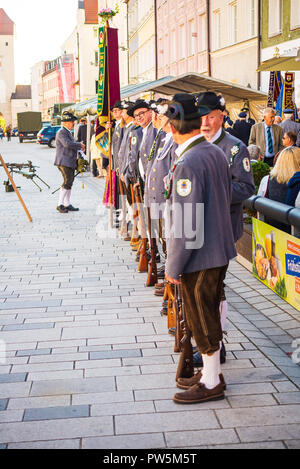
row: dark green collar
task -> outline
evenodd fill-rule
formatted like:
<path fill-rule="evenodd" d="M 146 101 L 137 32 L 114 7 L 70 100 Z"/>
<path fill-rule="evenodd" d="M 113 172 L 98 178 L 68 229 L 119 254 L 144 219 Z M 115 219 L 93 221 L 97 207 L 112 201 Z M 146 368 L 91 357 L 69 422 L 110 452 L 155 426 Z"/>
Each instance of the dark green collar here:
<path fill-rule="evenodd" d="M 225 128 L 222 128 L 222 132 L 220 136 L 217 140 L 213 142 L 213 144 L 218 145 L 223 139 L 226 135 L 226 133 L 224 129 Z"/>

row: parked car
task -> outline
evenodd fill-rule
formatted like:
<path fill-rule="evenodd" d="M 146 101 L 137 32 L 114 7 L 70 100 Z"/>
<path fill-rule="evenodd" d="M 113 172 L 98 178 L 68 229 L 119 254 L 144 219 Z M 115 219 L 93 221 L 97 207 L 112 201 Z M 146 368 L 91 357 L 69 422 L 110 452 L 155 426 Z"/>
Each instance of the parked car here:
<path fill-rule="evenodd" d="M 52 148 L 55 148 L 56 145 L 55 142 L 56 135 L 59 130 L 62 126 L 53 126 L 49 125 L 45 127 L 44 127 L 38 132 L 37 139 L 37 143 L 47 145 Z"/>

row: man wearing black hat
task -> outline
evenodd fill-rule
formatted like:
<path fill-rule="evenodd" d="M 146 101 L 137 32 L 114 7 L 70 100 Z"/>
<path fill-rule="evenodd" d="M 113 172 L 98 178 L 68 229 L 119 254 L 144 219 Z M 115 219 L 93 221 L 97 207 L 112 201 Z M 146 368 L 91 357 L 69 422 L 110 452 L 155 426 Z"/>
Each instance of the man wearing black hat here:
<path fill-rule="evenodd" d="M 210 109 L 210 113 L 202 118 L 201 131 L 206 140 L 218 146 L 225 154 L 229 165 L 232 181 L 232 194 L 230 206 L 231 221 L 235 243 L 243 234 L 243 201 L 250 197 L 254 193 L 255 189 L 250 162 L 250 156 L 246 146 L 242 141 L 226 132 L 223 127 L 223 112 L 225 108 L 225 101 L 223 97 L 219 96 L 212 92 L 205 92 L 198 95 L 197 99 L 199 105 L 206 106 Z M 220 310 L 222 325 L 224 329 L 227 315 L 227 304 L 224 291 Z M 201 366 L 202 362 L 201 357 L 198 352 L 194 357 L 195 365 Z M 222 364 L 225 360 L 225 348 L 223 344 L 221 356 Z"/>
<path fill-rule="evenodd" d="M 246 122 L 250 124 L 251 126 L 255 124 L 255 120 L 251 118 L 250 119 L 250 115 L 249 108 L 246 106 L 244 106 L 241 110 L 241 112 L 245 112 L 246 114 Z"/>
<path fill-rule="evenodd" d="M 220 320 L 219 307 L 223 282 L 229 262 L 236 254 L 230 219 L 231 177 L 228 163 L 224 154 L 218 147 L 209 143 L 200 133 L 201 117 L 210 113 L 209 107 L 198 105 L 194 96 L 184 94 L 174 95 L 173 102 L 169 106 L 168 116 L 174 141 L 179 145 L 175 152 L 177 156 L 170 173 L 166 195 L 169 214 L 169 230 L 167 230 L 167 245 L 166 280 L 176 285 L 182 284 L 183 297 L 187 322 L 198 347 L 203 357 L 203 368 L 201 373 L 194 376 L 194 385 L 185 392 L 176 394 L 173 399 L 177 403 L 187 404 L 204 402 L 224 398 L 224 379 L 220 371 L 220 342 L 222 338 L 222 329 Z M 181 386 L 178 379 L 177 384 Z"/>
<path fill-rule="evenodd" d="M 288 132 L 292 132 L 296 133 L 297 137 L 296 146 L 300 147 L 300 124 L 293 121 L 294 113 L 294 111 L 290 109 L 285 109 L 284 112 L 284 121 L 279 124 L 280 126 L 283 130 L 284 134 Z"/>
<path fill-rule="evenodd" d="M 68 211 L 78 211 L 79 209 L 72 206 L 70 202 L 71 191 L 74 179 L 75 171 L 77 164 L 77 152 L 80 150 L 85 151 L 85 146 L 83 142 L 76 142 L 71 131 L 74 129 L 75 122 L 77 119 L 73 114 L 67 111 L 64 111 L 61 117 L 62 127 L 58 132 L 56 136 L 56 156 L 54 164 L 57 166 L 63 177 L 63 184 L 60 190 L 57 210 L 61 213 L 68 213 Z"/>
<path fill-rule="evenodd" d="M 242 112 L 238 115 L 239 119 L 234 123 L 233 128 L 234 132 L 233 135 L 240 139 L 247 147 L 250 135 L 252 125 L 248 122 L 247 121 L 247 116 L 246 112 Z"/>

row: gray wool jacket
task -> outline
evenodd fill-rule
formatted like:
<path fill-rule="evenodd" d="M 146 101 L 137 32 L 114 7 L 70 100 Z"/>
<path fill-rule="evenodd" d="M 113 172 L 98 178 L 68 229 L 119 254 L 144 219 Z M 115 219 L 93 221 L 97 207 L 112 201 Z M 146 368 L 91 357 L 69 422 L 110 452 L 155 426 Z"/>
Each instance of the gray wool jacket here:
<path fill-rule="evenodd" d="M 250 162 L 250 156 L 246 145 L 239 139 L 222 130 L 221 137 L 213 143 L 223 150 L 229 164 L 232 181 L 232 194 L 230 210 L 235 242 L 243 235 L 243 201 L 253 195 L 255 191 L 255 187 Z"/>
<path fill-rule="evenodd" d="M 144 200 L 145 206 L 150 207 L 154 204 L 164 204 L 165 202 L 164 193 L 165 191 L 163 178 L 168 175 L 174 157 L 175 151 L 178 145 L 174 142 L 173 138 L 168 138 L 165 134 L 160 146 L 158 146 L 154 156 L 152 164 L 148 164 Z"/>
<path fill-rule="evenodd" d="M 56 136 L 56 156 L 55 160 L 54 165 L 59 166 L 63 166 L 75 169 L 77 165 L 77 151 L 81 149 L 81 143 L 76 142 L 70 131 L 63 126 L 58 132 Z"/>
<path fill-rule="evenodd" d="M 231 188 L 231 176 L 228 164 L 223 152 L 216 146 L 211 144 L 203 138 L 196 145 L 184 152 L 182 157 L 179 157 L 173 173 L 169 199 L 167 201 L 166 219 L 167 249 L 166 273 L 173 278 L 178 278 L 180 274 L 196 272 L 207 269 L 225 266 L 236 254 L 230 214 Z"/>
<path fill-rule="evenodd" d="M 117 124 L 114 129 L 112 136 L 112 146 L 113 162 L 112 169 L 115 170 L 119 167 L 118 156 L 119 151 L 122 141 L 122 139 L 124 131 L 124 127 L 121 127 L 120 124 Z"/>

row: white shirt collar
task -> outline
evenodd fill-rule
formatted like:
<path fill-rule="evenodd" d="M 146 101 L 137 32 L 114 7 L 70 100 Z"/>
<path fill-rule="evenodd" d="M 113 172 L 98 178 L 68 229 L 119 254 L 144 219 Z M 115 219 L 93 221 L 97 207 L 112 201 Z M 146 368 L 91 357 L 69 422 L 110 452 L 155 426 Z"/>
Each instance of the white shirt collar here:
<path fill-rule="evenodd" d="M 216 141 L 221 136 L 222 132 L 222 127 L 221 127 L 218 132 L 214 135 L 210 141 L 210 143 L 212 143 Z"/>
<path fill-rule="evenodd" d="M 127 128 L 134 123 L 132 122 L 134 121 L 130 121 L 127 125 L 126 123 L 126 128 Z"/>
<path fill-rule="evenodd" d="M 177 156 L 180 156 L 189 145 L 194 141 L 202 137 L 202 133 L 201 135 L 200 133 L 192 137 L 186 141 L 182 144 L 178 146 L 175 152 Z"/>
<path fill-rule="evenodd" d="M 145 135 L 148 129 L 152 122 L 150 121 L 148 125 L 144 128 L 143 129 L 143 135 Z"/>

